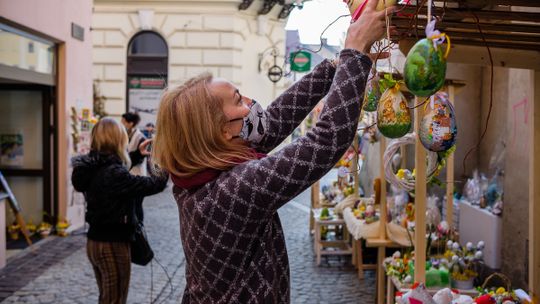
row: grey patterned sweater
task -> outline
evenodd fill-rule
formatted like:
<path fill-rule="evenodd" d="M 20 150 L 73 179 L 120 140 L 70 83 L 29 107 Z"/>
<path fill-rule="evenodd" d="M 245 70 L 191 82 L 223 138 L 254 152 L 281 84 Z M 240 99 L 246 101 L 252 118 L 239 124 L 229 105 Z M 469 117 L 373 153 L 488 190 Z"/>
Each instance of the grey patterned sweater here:
<path fill-rule="evenodd" d="M 255 149 L 262 152 L 267 152 L 279 145 L 301 122 L 320 100 L 326 95 L 326 103 L 314 128 L 304 136 L 287 145 L 277 152 L 258 160 L 248 161 L 220 174 L 216 179 L 196 189 L 174 188 L 174 194 L 179 208 L 181 238 L 186 259 L 186 287 L 182 303 L 290 303 L 289 267 L 283 232 L 277 210 L 328 172 L 344 153 L 351 143 L 356 131 L 365 85 L 372 62 L 368 57 L 354 50 L 348 49 L 342 51 L 339 58 L 340 63 L 336 70 L 329 61 L 325 60 L 281 95 L 267 109 L 267 126 L 265 136 Z"/>

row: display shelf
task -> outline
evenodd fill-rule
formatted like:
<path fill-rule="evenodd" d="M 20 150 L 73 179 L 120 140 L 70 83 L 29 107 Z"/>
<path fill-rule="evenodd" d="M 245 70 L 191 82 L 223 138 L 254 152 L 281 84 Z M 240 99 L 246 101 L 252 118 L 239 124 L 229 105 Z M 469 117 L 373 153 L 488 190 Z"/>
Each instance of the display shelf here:
<path fill-rule="evenodd" d="M 350 244 L 350 238 L 345 225 L 345 221 L 341 218 L 331 215 L 332 217 L 328 219 L 320 219 L 320 209 L 313 209 L 314 219 L 314 249 L 316 257 L 316 264 L 320 266 L 321 257 L 327 255 L 352 255 L 353 249 Z M 331 227 L 333 226 L 337 227 L 342 226 L 343 236 L 341 240 L 321 240 L 321 233 L 322 227 Z"/>

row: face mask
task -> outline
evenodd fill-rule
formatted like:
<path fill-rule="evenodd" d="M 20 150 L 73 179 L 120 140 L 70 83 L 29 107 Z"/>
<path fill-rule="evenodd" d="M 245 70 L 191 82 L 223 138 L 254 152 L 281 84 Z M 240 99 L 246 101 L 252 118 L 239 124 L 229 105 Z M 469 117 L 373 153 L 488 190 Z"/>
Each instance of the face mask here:
<path fill-rule="evenodd" d="M 254 100 L 252 100 L 252 105 L 250 106 L 250 110 L 249 114 L 245 117 L 232 120 L 230 122 L 241 119 L 243 120 L 243 125 L 242 129 L 240 133 L 237 137 L 241 138 L 252 143 L 259 143 L 262 139 L 264 135 L 266 126 L 266 114 L 264 110 L 261 105 Z"/>

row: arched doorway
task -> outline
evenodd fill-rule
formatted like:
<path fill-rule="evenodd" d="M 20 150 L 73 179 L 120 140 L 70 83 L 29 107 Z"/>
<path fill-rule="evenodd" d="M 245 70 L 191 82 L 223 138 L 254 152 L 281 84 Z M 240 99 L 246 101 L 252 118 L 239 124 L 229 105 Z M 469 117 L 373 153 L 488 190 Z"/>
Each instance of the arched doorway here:
<path fill-rule="evenodd" d="M 161 93 L 167 84 L 168 64 L 168 48 L 165 40 L 157 33 L 150 31 L 144 31 L 135 35 L 131 40 L 128 46 L 127 63 L 127 111 L 138 112 L 141 118 L 139 126 L 141 129 L 148 123 L 155 123 Z"/>

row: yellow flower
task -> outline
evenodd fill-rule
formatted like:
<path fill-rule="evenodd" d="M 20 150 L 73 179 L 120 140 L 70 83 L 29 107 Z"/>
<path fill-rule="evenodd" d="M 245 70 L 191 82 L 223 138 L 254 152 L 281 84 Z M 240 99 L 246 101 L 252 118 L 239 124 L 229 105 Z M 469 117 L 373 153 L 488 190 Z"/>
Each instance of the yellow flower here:
<path fill-rule="evenodd" d="M 403 169 L 399 169 L 396 175 L 399 179 L 404 179 L 405 177 L 405 170 Z"/>
<path fill-rule="evenodd" d="M 496 294 L 502 294 L 506 292 L 505 288 L 504 287 L 500 287 L 496 290 Z"/>

